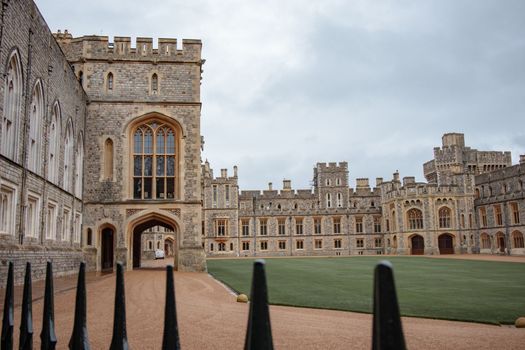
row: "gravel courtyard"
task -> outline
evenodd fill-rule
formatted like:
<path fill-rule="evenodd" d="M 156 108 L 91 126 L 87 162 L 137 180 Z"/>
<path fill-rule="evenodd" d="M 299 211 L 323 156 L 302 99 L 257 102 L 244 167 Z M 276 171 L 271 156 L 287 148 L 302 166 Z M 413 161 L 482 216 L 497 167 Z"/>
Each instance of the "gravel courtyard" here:
<path fill-rule="evenodd" d="M 182 349 L 242 349 L 248 313 L 248 304 L 237 303 L 234 296 L 222 285 L 206 274 L 176 272 L 175 277 L 179 327 Z M 371 345 L 371 315 L 337 311 L 271 306 L 271 317 L 275 348 L 283 349 L 341 349 L 345 348 L 369 349 Z M 403 318 L 403 325 L 408 347 L 414 349 L 520 349 L 525 343 L 525 329 L 469 323 L 410 318 Z M 131 271 L 125 273 L 128 341 L 132 349 L 160 349 L 162 340 L 165 274 L 159 267 L 167 262 L 160 260 L 149 264 L 154 268 Z M 92 349 L 108 348 L 111 340 L 115 281 L 114 274 L 99 275 L 88 274 L 88 328 Z M 76 277 L 56 278 L 55 285 L 55 309 L 58 349 L 66 349 L 72 330 Z M 35 327 L 35 348 L 39 348 L 39 336 L 41 328 L 43 282 L 36 282 L 34 286 L 33 296 L 35 300 L 33 307 Z M 18 329 L 20 318 L 20 306 L 16 307 L 15 314 L 15 337 L 18 338 Z M 17 305 L 21 296 L 21 287 L 17 287 Z"/>

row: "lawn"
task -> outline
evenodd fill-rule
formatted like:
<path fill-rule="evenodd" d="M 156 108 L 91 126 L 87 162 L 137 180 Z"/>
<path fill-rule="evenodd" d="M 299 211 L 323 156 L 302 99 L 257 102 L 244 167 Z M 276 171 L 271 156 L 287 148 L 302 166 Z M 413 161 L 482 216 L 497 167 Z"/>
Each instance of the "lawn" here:
<path fill-rule="evenodd" d="M 518 316 L 525 316 L 525 264 L 518 263 L 428 258 L 420 257 L 388 257 L 394 267 L 394 274 L 401 314 L 405 316 L 412 316 L 500 324 L 512 324 Z M 266 269 L 270 304 L 344 310 L 371 313 L 372 306 L 373 270 L 380 257 L 339 257 L 335 258 L 266 258 Z M 250 294 L 250 289 L 253 259 L 211 259 L 207 261 L 209 273 L 239 293 Z"/>

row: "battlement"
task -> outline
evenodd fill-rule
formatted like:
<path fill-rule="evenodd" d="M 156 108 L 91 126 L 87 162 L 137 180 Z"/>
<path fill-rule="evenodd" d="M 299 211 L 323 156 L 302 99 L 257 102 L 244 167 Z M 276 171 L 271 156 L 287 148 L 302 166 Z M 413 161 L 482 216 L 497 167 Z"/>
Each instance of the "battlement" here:
<path fill-rule="evenodd" d="M 118 36 L 114 36 L 114 42 L 109 42 L 109 36 L 98 36 L 94 35 L 78 37 L 74 37 L 66 29 L 63 33 L 59 30 L 57 33 L 53 33 L 53 35 L 67 56 L 69 61 L 72 62 L 93 59 L 115 61 L 119 60 L 142 61 L 151 61 L 156 63 L 160 61 L 177 62 L 193 62 L 201 64 L 201 50 L 202 44 L 201 40 L 193 39 L 182 39 L 182 49 L 177 48 L 178 41 L 174 38 L 159 38 L 157 41 L 157 48 L 154 48 L 153 42 L 153 38 L 145 37 L 137 37 L 134 46 L 130 37 Z"/>
<path fill-rule="evenodd" d="M 324 172 L 325 171 L 329 172 L 332 171 L 347 171 L 348 169 L 348 163 L 346 162 L 338 162 L 340 163 L 334 162 L 330 162 L 328 163 L 317 163 L 316 167 L 318 171 Z"/>

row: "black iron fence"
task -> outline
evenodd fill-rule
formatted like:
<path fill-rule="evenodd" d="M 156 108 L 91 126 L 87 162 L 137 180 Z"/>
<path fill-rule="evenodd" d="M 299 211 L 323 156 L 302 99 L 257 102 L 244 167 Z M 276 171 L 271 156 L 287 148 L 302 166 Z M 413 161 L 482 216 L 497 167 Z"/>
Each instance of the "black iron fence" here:
<path fill-rule="evenodd" d="M 385 261 L 378 264 L 375 269 L 373 297 L 373 325 L 372 350 L 405 349 L 405 345 L 391 264 Z M 256 350 L 273 349 L 273 345 L 264 260 L 257 260 L 254 264 L 248 322 L 245 341 L 245 349 Z M 90 348 L 86 319 L 86 299 L 85 264 L 81 263 L 78 276 L 74 323 L 69 348 L 73 350 L 86 350 Z M 123 264 L 117 264 L 113 332 L 110 350 L 127 350 L 129 346 L 127 341 L 124 278 Z M 162 349 L 180 349 L 180 345 L 176 312 L 175 292 L 172 266 L 167 266 L 166 297 Z M 52 264 L 48 261 L 46 271 L 45 289 L 42 330 L 40 334 L 42 350 L 55 349 L 57 343 L 54 320 L 54 297 Z M 28 350 L 33 348 L 33 335 L 31 264 L 27 262 L 24 283 L 19 343 L 19 349 Z M 0 349 L 13 350 L 14 310 L 14 290 L 13 263 L 9 262 L 7 284 L 5 295 Z"/>

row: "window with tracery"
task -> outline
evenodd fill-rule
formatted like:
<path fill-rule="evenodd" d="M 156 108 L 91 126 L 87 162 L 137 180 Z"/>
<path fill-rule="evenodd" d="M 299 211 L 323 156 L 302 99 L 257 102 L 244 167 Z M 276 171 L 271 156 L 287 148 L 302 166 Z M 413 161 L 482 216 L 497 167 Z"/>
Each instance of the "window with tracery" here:
<path fill-rule="evenodd" d="M 72 177 L 73 163 L 74 147 L 73 132 L 73 128 L 71 120 L 70 120 L 67 125 L 65 137 L 64 150 L 64 156 L 63 179 L 63 188 L 68 191 L 72 192 Z"/>
<path fill-rule="evenodd" d="M 413 208 L 414 209 L 410 209 L 407 213 L 409 226 L 410 229 L 423 229 L 423 215 L 421 211 L 421 210 Z"/>
<path fill-rule="evenodd" d="M 0 152 L 14 161 L 17 153 L 16 150 L 18 131 L 18 122 L 21 105 L 22 89 L 22 75 L 20 61 L 18 54 L 14 51 L 9 58 L 5 80 L 3 114 L 2 118 L 1 133 L 0 142 L 1 140 Z"/>
<path fill-rule="evenodd" d="M 28 165 L 29 169 L 40 174 L 41 164 L 41 151 L 42 147 L 41 136 L 42 123 L 44 111 L 42 88 L 40 81 L 38 81 L 33 90 L 33 91 L 30 109 L 29 142 L 28 147 Z"/>
<path fill-rule="evenodd" d="M 60 136 L 60 122 L 61 118 L 60 113 L 60 108 L 57 102 L 53 107 L 51 118 L 51 122 L 49 126 L 49 136 L 48 159 L 48 179 L 56 184 L 58 181 L 58 163 L 59 155 L 58 155 L 60 147 L 59 144 Z"/>
<path fill-rule="evenodd" d="M 439 209 L 438 217 L 439 215 L 439 227 L 442 228 L 450 228 L 451 226 L 451 210 L 447 207 L 443 207 Z"/>
<path fill-rule="evenodd" d="M 156 120 L 152 120 L 140 125 L 135 130 L 133 136 L 133 199 L 168 199 L 175 198 L 176 194 L 176 175 L 177 171 L 176 150 L 176 132 L 172 127 L 162 122 Z"/>

